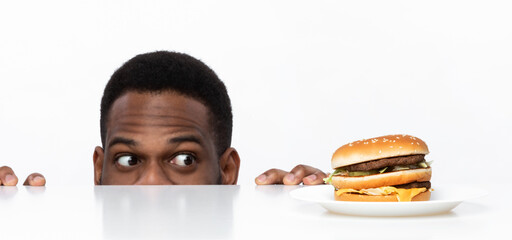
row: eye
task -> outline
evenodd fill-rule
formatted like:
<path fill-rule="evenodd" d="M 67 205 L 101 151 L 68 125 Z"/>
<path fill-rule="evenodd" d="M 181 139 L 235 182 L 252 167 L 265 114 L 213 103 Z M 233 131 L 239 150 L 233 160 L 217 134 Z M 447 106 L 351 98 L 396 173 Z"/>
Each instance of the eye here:
<path fill-rule="evenodd" d="M 129 167 L 131 167 L 139 163 L 140 161 L 137 157 L 129 155 L 124 155 L 126 156 L 121 156 L 116 159 L 116 162 L 122 166 Z"/>
<path fill-rule="evenodd" d="M 179 166 L 188 166 L 193 164 L 196 160 L 196 159 L 193 155 L 189 154 L 181 153 L 183 154 L 176 155 L 171 161 L 172 164 L 175 164 Z"/>

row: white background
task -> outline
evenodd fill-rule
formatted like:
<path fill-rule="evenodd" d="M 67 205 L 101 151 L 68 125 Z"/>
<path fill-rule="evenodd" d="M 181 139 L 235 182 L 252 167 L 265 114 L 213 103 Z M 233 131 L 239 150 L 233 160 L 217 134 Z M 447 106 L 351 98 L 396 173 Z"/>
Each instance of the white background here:
<path fill-rule="evenodd" d="M 92 153 L 95 146 L 100 145 L 99 108 L 103 89 L 111 74 L 126 61 L 137 54 L 158 50 L 173 50 L 187 53 L 202 60 L 214 70 L 226 84 L 233 104 L 234 118 L 233 146 L 239 150 L 242 160 L 239 184 L 254 184 L 253 178 L 270 167 L 289 169 L 300 163 L 309 164 L 329 172 L 331 154 L 340 146 L 350 141 L 394 133 L 408 133 L 426 140 L 431 152 L 427 159 L 434 160 L 433 185 L 448 182 L 481 184 L 497 181 L 509 181 L 512 109 L 511 85 L 512 73 L 512 4 L 507 1 L 285 1 L 163 1 L 13 1 L 0 3 L 0 165 L 12 166 L 22 182 L 30 172 L 38 171 L 46 175 L 48 186 L 65 185 L 93 185 Z"/>

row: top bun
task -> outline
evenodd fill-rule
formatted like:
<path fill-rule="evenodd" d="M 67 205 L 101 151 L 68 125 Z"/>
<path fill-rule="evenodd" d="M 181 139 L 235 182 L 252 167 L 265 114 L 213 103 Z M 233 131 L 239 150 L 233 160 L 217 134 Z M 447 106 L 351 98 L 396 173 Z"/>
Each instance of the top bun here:
<path fill-rule="evenodd" d="M 346 144 L 337 149 L 332 158 L 331 163 L 332 168 L 336 168 L 374 160 L 392 157 L 422 154 L 428 154 L 429 152 L 428 148 L 424 141 L 416 137 L 408 135 L 388 135 L 369 139 L 365 139 Z"/>

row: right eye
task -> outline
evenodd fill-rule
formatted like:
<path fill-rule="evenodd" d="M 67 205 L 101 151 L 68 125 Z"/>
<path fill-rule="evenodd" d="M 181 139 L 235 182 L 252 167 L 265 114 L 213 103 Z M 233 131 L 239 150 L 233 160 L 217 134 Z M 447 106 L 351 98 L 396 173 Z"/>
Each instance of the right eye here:
<path fill-rule="evenodd" d="M 122 166 L 127 167 L 131 167 L 136 165 L 141 162 L 140 161 L 137 157 L 130 155 L 124 155 L 126 156 L 121 156 L 116 159 L 116 162 Z"/>

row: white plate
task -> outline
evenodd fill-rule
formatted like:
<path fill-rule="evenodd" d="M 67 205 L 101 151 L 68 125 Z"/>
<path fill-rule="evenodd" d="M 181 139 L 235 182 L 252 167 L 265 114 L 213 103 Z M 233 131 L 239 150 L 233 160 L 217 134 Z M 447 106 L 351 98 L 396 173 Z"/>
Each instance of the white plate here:
<path fill-rule="evenodd" d="M 291 191 L 290 194 L 293 198 L 306 201 L 318 203 L 331 212 L 351 215 L 368 216 L 403 216 L 430 215 L 448 212 L 465 200 L 482 196 L 488 194 L 484 190 L 466 186 L 453 185 L 441 187 L 434 187 L 430 201 L 402 202 L 361 202 L 339 201 L 334 201 L 334 188 L 330 185 L 321 185 L 319 186 L 306 186 L 302 188 Z"/>

